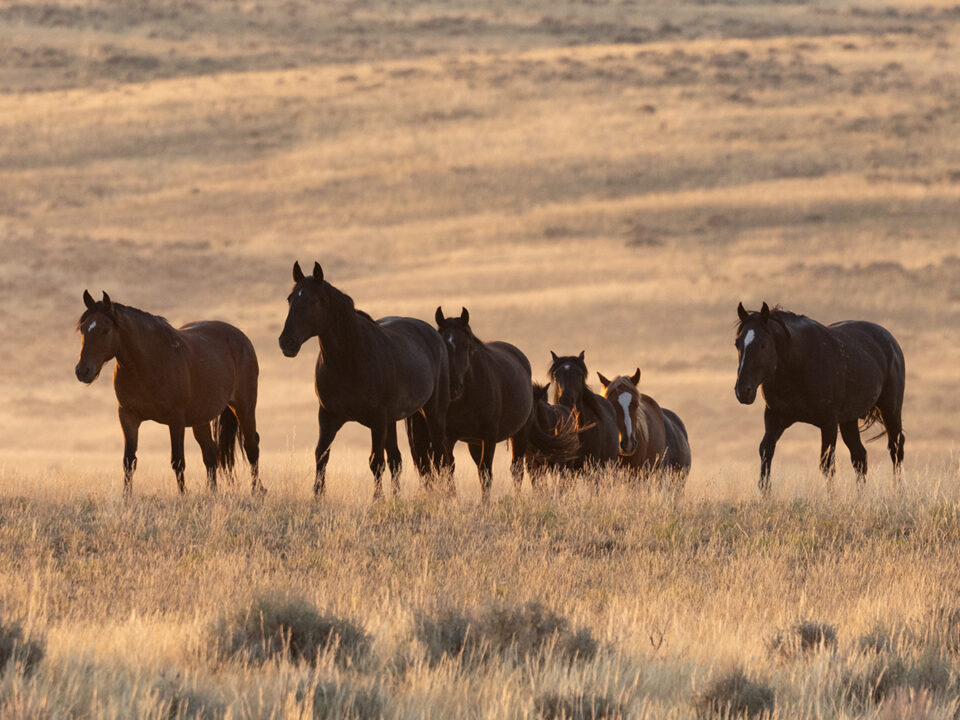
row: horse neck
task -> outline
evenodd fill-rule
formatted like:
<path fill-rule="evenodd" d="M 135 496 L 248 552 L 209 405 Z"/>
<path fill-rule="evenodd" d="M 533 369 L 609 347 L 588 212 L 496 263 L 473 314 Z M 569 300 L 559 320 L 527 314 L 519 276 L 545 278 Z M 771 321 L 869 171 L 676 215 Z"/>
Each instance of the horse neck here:
<path fill-rule="evenodd" d="M 116 356 L 118 368 L 142 377 L 151 375 L 157 367 L 164 367 L 163 357 L 173 349 L 176 338 L 159 325 L 155 328 L 147 327 L 143 319 L 121 307 L 117 307 L 116 312 L 117 324 L 120 342 Z"/>
<path fill-rule="evenodd" d="M 349 371 L 356 370 L 357 360 L 356 356 L 357 348 L 362 346 L 365 339 L 361 327 L 361 321 L 354 308 L 345 308 L 340 319 L 330 328 L 318 337 L 320 352 L 320 359 L 323 365 Z"/>

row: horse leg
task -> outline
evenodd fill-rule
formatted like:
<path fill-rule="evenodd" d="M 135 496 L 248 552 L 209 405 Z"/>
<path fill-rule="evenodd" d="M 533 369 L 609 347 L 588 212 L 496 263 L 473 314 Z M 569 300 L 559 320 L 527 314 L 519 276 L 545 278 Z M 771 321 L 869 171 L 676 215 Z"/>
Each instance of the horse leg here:
<path fill-rule="evenodd" d="M 138 433 L 141 422 L 139 418 L 135 417 L 130 411 L 120 406 L 118 414 L 124 439 L 124 452 L 123 459 L 124 481 L 123 496 L 128 499 L 132 492 L 132 480 L 137 462 L 136 454 L 138 446 Z"/>
<path fill-rule="evenodd" d="M 838 423 L 833 421 L 827 421 L 829 422 L 820 428 L 821 432 L 820 469 L 824 477 L 828 480 L 832 480 L 835 474 L 835 451 L 837 442 L 838 430 Z"/>
<path fill-rule="evenodd" d="M 383 494 L 382 489 L 382 478 L 386 465 L 384 454 L 388 433 L 387 423 L 383 422 L 378 422 L 371 427 L 371 452 L 369 458 L 369 465 L 374 477 L 375 482 L 374 497 L 375 501 L 381 499 Z"/>
<path fill-rule="evenodd" d="M 764 414 L 765 433 L 759 447 L 759 451 L 761 462 L 761 472 L 759 484 L 759 488 L 762 494 L 767 495 L 770 491 L 770 476 L 772 461 L 777 443 L 783 433 L 792 423 L 785 420 L 768 408 Z"/>
<path fill-rule="evenodd" d="M 262 495 L 266 493 L 259 476 L 259 457 L 260 453 L 259 444 L 260 439 L 256 428 L 255 407 L 255 397 L 253 402 L 238 402 L 232 405 L 239 425 L 243 444 L 243 448 L 251 467 L 251 495 Z"/>
<path fill-rule="evenodd" d="M 445 408 L 442 413 L 439 408 L 440 404 L 434 397 L 431 401 L 432 408 L 424 408 L 424 416 L 427 426 L 432 450 L 433 472 L 437 474 L 449 495 L 455 496 L 453 442 L 448 442 L 446 435 L 446 427 Z"/>
<path fill-rule="evenodd" d="M 488 503 L 492 484 L 493 470 L 493 462 L 496 446 L 496 442 L 495 438 L 489 438 L 478 444 L 481 450 L 479 461 L 473 450 L 474 446 L 471 444 L 471 454 L 478 465 L 481 487 L 482 499 L 483 503 Z"/>
<path fill-rule="evenodd" d="M 171 443 L 171 465 L 175 473 L 179 493 L 182 495 L 185 493 L 185 483 L 184 476 L 185 466 L 184 445 L 185 425 L 181 423 L 170 424 L 169 428 Z"/>
<path fill-rule="evenodd" d="M 867 452 L 861 440 L 858 421 L 854 420 L 840 424 L 839 428 L 842 439 L 850 451 L 851 461 L 856 473 L 856 481 L 858 487 L 862 487 L 866 481 L 867 465 Z"/>
<path fill-rule="evenodd" d="M 211 493 L 215 493 L 217 489 L 216 471 L 217 465 L 217 457 L 218 451 L 216 442 L 213 439 L 209 423 L 202 423 L 192 427 L 193 434 L 201 449 L 203 462 L 206 469 L 208 489 Z"/>
<path fill-rule="evenodd" d="M 399 480 L 402 468 L 402 457 L 399 449 L 397 437 L 397 422 L 390 422 L 387 426 L 386 457 L 389 468 L 391 473 L 392 487 L 394 498 L 400 495 L 400 482 Z"/>
<path fill-rule="evenodd" d="M 329 414 L 324 408 L 320 408 L 318 417 L 319 427 L 319 437 L 315 452 L 316 470 L 314 488 L 314 494 L 316 498 L 322 497 L 325 489 L 325 474 L 326 466 L 329 460 L 329 453 L 330 447 L 338 431 L 343 426 L 344 421 Z"/>
<path fill-rule="evenodd" d="M 527 428 L 524 428 L 516 435 L 511 440 L 511 473 L 514 483 L 515 493 L 518 494 L 521 492 L 524 474 L 525 459 L 529 443 L 529 437 Z M 533 477 L 531 474 L 531 485 L 534 486 Z"/>

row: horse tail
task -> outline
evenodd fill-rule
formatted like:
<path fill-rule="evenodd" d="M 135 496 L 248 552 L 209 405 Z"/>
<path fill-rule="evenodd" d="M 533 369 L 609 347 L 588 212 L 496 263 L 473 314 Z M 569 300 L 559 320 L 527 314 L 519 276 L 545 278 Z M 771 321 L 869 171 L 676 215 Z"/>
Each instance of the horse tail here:
<path fill-rule="evenodd" d="M 236 446 L 242 442 L 242 435 L 237 418 L 232 408 L 229 405 L 213 423 L 213 436 L 218 448 L 217 462 L 220 468 L 229 471 L 233 470 L 236 460 Z"/>
<path fill-rule="evenodd" d="M 532 445 L 550 464 L 562 465 L 576 460 L 579 455 L 580 447 L 579 435 L 582 429 L 578 427 L 578 423 L 575 413 L 571 413 L 569 418 L 560 422 L 554 427 L 544 427 L 539 420 L 539 416 L 536 410 L 537 400 L 536 394 L 528 423 L 530 429 L 529 438 Z"/>
<path fill-rule="evenodd" d="M 867 442 L 872 442 L 878 440 L 886 435 L 886 429 L 880 411 L 878 407 L 873 407 L 866 415 L 860 419 L 859 430 L 862 433 L 868 430 L 875 425 L 879 423 L 883 429 L 877 434 L 867 439 Z"/>

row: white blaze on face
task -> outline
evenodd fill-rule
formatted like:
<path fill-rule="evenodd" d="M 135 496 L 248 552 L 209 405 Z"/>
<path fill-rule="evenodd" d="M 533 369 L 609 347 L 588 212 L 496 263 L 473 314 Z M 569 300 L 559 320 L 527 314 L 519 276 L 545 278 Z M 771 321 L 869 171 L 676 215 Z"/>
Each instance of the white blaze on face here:
<path fill-rule="evenodd" d="M 96 326 L 96 321 L 94 321 L 87 327 L 88 332 L 93 330 Z"/>
<path fill-rule="evenodd" d="M 633 433 L 631 412 L 630 411 L 630 407 L 632 400 L 632 395 L 628 392 L 623 392 L 617 399 L 623 410 L 626 438 L 632 438 L 632 433 Z"/>
<path fill-rule="evenodd" d="M 741 352 L 741 359 L 740 366 L 738 370 L 738 377 L 742 372 L 743 366 L 746 356 L 747 349 L 755 337 L 755 333 L 753 329 L 748 330 L 744 338 L 743 346 Z"/>

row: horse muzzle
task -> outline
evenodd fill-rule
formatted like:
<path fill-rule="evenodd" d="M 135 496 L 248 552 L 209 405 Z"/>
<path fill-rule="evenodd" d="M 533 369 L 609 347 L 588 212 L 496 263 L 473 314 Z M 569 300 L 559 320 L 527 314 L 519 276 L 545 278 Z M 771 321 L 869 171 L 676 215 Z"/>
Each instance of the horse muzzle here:
<path fill-rule="evenodd" d="M 279 339 L 279 346 L 284 356 L 292 358 L 297 356 L 302 345 L 303 344 L 282 336 Z"/>
<path fill-rule="evenodd" d="M 635 440 L 631 439 L 620 443 L 619 454 L 622 457 L 628 457 L 633 455 L 637 451 L 638 444 Z"/>
<path fill-rule="evenodd" d="M 738 400 L 741 404 L 750 405 L 755 401 L 757 394 L 757 387 L 753 386 L 742 386 L 738 384 L 735 387 L 735 393 Z"/>
<path fill-rule="evenodd" d="M 89 363 L 79 362 L 75 368 L 75 373 L 78 380 L 86 384 L 92 383 L 97 377 L 99 373 L 99 369 Z"/>

